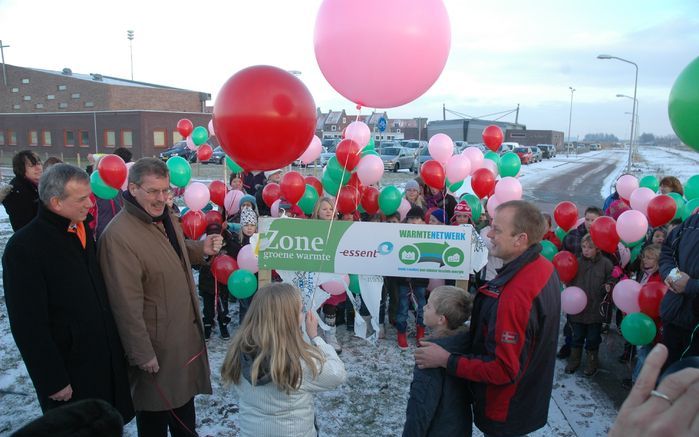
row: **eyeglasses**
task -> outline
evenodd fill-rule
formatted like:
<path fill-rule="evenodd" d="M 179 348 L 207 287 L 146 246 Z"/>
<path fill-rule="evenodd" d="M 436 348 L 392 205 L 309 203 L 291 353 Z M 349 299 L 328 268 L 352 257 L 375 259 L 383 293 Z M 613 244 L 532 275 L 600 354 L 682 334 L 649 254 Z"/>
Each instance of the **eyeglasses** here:
<path fill-rule="evenodd" d="M 163 190 L 153 189 L 145 189 L 140 185 L 136 185 L 140 188 L 149 196 L 152 197 L 157 197 L 159 193 L 160 194 L 164 195 L 163 196 L 167 197 L 174 191 L 170 188 L 164 189 Z"/>

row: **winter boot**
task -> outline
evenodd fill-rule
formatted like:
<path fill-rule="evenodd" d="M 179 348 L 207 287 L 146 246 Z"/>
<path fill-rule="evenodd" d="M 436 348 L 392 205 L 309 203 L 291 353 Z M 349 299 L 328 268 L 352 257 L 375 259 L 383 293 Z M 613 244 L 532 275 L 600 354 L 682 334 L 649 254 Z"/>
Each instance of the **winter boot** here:
<path fill-rule="evenodd" d="M 385 339 L 386 335 L 385 334 L 385 328 L 384 324 L 380 324 L 378 335 L 378 338 L 381 339 Z"/>
<path fill-rule="evenodd" d="M 576 347 L 572 347 L 570 355 L 568 358 L 568 363 L 565 369 L 565 373 L 570 374 L 574 373 L 579 367 L 581 363 L 582 352 L 582 348 Z"/>
<path fill-rule="evenodd" d="M 338 354 L 342 352 L 342 348 L 337 339 L 336 334 L 336 325 L 335 327 L 336 319 L 336 315 L 324 315 L 324 322 L 329 326 L 329 330 L 323 331 L 325 342 L 332 346 Z"/>
<path fill-rule="evenodd" d="M 208 324 L 205 324 L 204 326 L 204 330 L 205 340 L 209 340 L 211 335 L 212 329 L 212 325 Z"/>
<path fill-rule="evenodd" d="M 424 339 L 425 333 L 425 327 L 420 325 L 416 325 L 416 343 L 418 347 L 421 346 L 421 341 L 423 337 Z"/>
<path fill-rule="evenodd" d="M 229 332 L 227 328 L 227 323 L 221 322 L 219 322 L 219 328 L 221 337 L 225 340 L 228 340 L 230 337 Z"/>
<path fill-rule="evenodd" d="M 571 353 L 571 346 L 568 344 L 564 344 L 560 349 L 557 354 L 557 358 L 561 359 L 565 359 L 569 357 Z"/>
<path fill-rule="evenodd" d="M 598 367 L 598 350 L 587 350 L 587 361 L 586 366 L 584 370 L 584 376 L 590 377 L 596 374 Z"/>
<path fill-rule="evenodd" d="M 407 333 L 405 332 L 398 332 L 397 336 L 397 340 L 399 348 L 402 350 L 408 350 Z"/>

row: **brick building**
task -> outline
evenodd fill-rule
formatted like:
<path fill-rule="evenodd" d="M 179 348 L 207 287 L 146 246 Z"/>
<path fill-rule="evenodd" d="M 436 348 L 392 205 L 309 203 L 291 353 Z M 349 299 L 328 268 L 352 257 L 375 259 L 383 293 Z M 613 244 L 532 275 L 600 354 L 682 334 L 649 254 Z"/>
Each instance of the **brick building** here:
<path fill-rule="evenodd" d="M 337 111 L 330 110 L 325 114 L 318 107 L 317 116 L 316 135 L 322 139 L 337 139 L 342 137 L 342 133 L 349 124 L 354 121 L 361 121 L 367 124 L 373 134 L 375 141 L 389 140 L 410 139 L 424 140 L 427 139 L 427 118 L 390 119 L 386 112 L 375 112 L 365 115 L 351 115 L 346 113 L 345 110 Z M 386 127 L 383 133 L 379 131 L 378 124 L 381 118 L 386 119 Z"/>

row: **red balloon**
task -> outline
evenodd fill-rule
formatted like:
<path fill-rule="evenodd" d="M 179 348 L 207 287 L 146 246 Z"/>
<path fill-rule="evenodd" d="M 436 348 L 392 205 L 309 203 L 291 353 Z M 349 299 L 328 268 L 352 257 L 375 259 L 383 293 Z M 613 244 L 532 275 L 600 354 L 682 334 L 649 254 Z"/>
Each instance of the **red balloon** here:
<path fill-rule="evenodd" d="M 217 205 L 223 207 L 224 205 L 224 201 L 226 193 L 226 187 L 225 183 L 221 181 L 215 180 L 210 183 L 209 186 L 210 196 L 210 200 Z"/>
<path fill-rule="evenodd" d="M 358 191 L 361 197 L 365 189 L 364 185 L 361 182 L 357 174 L 358 173 L 352 173 L 351 177 L 346 185 L 355 187 Z"/>
<path fill-rule="evenodd" d="M 343 166 L 346 170 L 351 171 L 357 166 L 361 158 L 361 147 L 354 141 L 350 139 L 344 139 L 337 145 L 336 152 L 336 157 L 341 166 Z"/>
<path fill-rule="evenodd" d="M 435 160 L 429 160 L 424 162 L 420 170 L 420 174 L 425 184 L 432 188 L 439 189 L 444 188 L 446 179 L 445 169 L 441 163 Z"/>
<path fill-rule="evenodd" d="M 302 175 L 296 171 L 292 171 L 285 174 L 282 179 L 280 186 L 282 196 L 289 202 L 294 205 L 302 198 L 306 187 L 304 179 Z"/>
<path fill-rule="evenodd" d="M 315 132 L 317 116 L 315 103 L 310 93 L 303 83 L 292 74 L 282 69 L 270 66 L 253 66 L 240 71 L 227 80 L 219 92 L 214 105 L 213 114 L 214 130 L 221 146 L 228 156 L 245 170 L 271 170 L 285 167 L 301 156 L 308 146 Z"/>
<path fill-rule="evenodd" d="M 190 210 L 181 217 L 183 233 L 190 239 L 197 240 L 203 235 L 206 230 L 207 224 L 205 214 L 201 211 L 192 211 Z"/>
<path fill-rule="evenodd" d="M 379 210 L 379 205 L 378 201 L 379 197 L 379 191 L 376 187 L 370 186 L 365 189 L 363 194 L 361 198 L 361 205 L 366 212 L 371 215 L 376 214 Z"/>
<path fill-rule="evenodd" d="M 219 283 L 227 284 L 230 275 L 235 271 L 239 269 L 237 262 L 234 258 L 228 255 L 217 255 L 211 264 L 211 271 L 213 275 Z"/>
<path fill-rule="evenodd" d="M 486 196 L 494 190 L 495 184 L 495 176 L 489 169 L 485 168 L 481 168 L 472 173 L 471 185 L 474 192 L 481 199 Z"/>
<path fill-rule="evenodd" d="M 267 206 L 271 208 L 272 204 L 281 197 L 281 190 L 279 184 L 272 182 L 265 184 L 262 192 L 262 196 L 263 200 Z"/>
<path fill-rule="evenodd" d="M 337 211 L 341 214 L 350 214 L 354 212 L 357 208 L 359 204 L 360 197 L 358 191 L 355 187 L 346 185 L 340 188 L 337 197 Z"/>
<path fill-rule="evenodd" d="M 121 157 L 117 155 L 106 155 L 99 160 L 98 167 L 99 175 L 106 184 L 111 187 L 116 189 L 120 189 L 126 180 L 128 172 L 125 163 Z"/>
<path fill-rule="evenodd" d="M 554 212 L 554 217 L 555 221 L 558 225 L 562 229 L 567 232 L 577 223 L 578 217 L 578 211 L 577 207 L 573 202 L 567 201 L 562 201 L 555 207 Z"/>
<path fill-rule="evenodd" d="M 559 251 L 553 258 L 553 263 L 562 282 L 567 283 L 571 282 L 576 276 L 578 268 L 578 263 L 576 257 L 570 251 Z"/>
<path fill-rule="evenodd" d="M 484 144 L 491 150 L 496 153 L 502 143 L 504 137 L 501 128 L 495 125 L 488 125 L 483 131 L 482 136 Z"/>
<path fill-rule="evenodd" d="M 207 226 L 213 224 L 217 224 L 221 225 L 223 222 L 223 217 L 221 213 L 217 211 L 211 210 L 205 213 L 205 218 L 207 225 Z"/>
<path fill-rule="evenodd" d="M 197 150 L 197 157 L 200 162 L 204 162 L 209 160 L 213 154 L 213 150 L 211 146 L 207 144 L 202 144 Z"/>
<path fill-rule="evenodd" d="M 641 287 L 638 298 L 638 301 L 641 312 L 654 319 L 658 319 L 659 317 L 660 305 L 663 298 L 668 289 L 667 285 L 661 282 L 648 282 Z"/>
<path fill-rule="evenodd" d="M 657 195 L 649 201 L 647 209 L 649 222 L 652 227 L 656 227 L 664 225 L 673 219 L 676 213 L 677 207 L 676 203 L 673 198 L 667 195 Z"/>
<path fill-rule="evenodd" d="M 192 122 L 188 119 L 180 119 L 177 123 L 176 127 L 181 136 L 184 138 L 189 137 L 192 132 L 194 128 L 194 126 Z"/>
<path fill-rule="evenodd" d="M 608 253 L 613 254 L 616 252 L 620 239 L 616 230 L 616 222 L 612 217 L 602 216 L 595 219 L 590 228 L 591 237 L 596 247 Z"/>
<path fill-rule="evenodd" d="M 313 176 L 306 176 L 304 179 L 305 184 L 311 185 L 311 186 L 315 188 L 317 193 L 320 195 L 323 193 L 323 186 L 321 181 L 317 178 Z"/>

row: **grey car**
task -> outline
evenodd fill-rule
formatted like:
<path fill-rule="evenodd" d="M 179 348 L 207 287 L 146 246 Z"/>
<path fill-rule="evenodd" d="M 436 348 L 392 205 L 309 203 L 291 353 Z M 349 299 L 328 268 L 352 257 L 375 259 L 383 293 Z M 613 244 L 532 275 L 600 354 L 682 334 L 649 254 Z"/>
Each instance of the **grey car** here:
<path fill-rule="evenodd" d="M 427 146 L 423 148 L 419 149 L 418 153 L 415 157 L 412 165 L 410 169 L 413 173 L 418 173 L 422 165 L 425 162 L 432 159 Z"/>
<path fill-rule="evenodd" d="M 543 159 L 543 154 L 541 150 L 536 146 L 530 146 L 530 148 L 532 152 L 532 162 L 541 162 Z"/>
<path fill-rule="evenodd" d="M 401 169 L 410 169 L 413 164 L 414 158 L 413 153 L 408 149 L 403 147 L 395 146 L 393 147 L 380 147 L 379 152 L 380 156 L 383 161 L 385 170 L 389 170 L 396 172 Z"/>
<path fill-rule="evenodd" d="M 548 144 L 538 144 L 537 146 L 542 152 L 542 156 L 547 159 L 551 158 L 556 157 L 556 148 L 554 145 Z"/>

